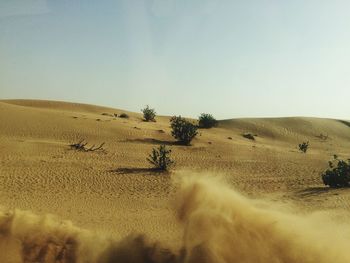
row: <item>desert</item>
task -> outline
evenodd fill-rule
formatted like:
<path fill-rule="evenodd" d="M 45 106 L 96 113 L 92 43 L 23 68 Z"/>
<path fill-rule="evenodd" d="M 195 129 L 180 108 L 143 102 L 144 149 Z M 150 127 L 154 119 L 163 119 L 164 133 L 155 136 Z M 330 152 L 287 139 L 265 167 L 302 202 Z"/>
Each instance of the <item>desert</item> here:
<path fill-rule="evenodd" d="M 350 104 L 350 1 L 174 0 L 0 0 L 0 263 L 350 263 Z"/>
<path fill-rule="evenodd" d="M 2 100 L 0 104 L 1 186 L 0 202 L 2 215 L 0 224 L 1 234 L 0 246 L 2 262 L 182 262 L 305 262 L 330 262 L 320 256 L 326 250 L 330 258 L 337 253 L 338 262 L 349 262 L 345 246 L 330 247 L 332 243 L 344 239 L 343 243 L 348 241 L 348 211 L 349 191 L 345 188 L 331 188 L 323 184 L 321 176 L 334 154 L 345 159 L 348 155 L 350 136 L 348 122 L 343 120 L 314 118 L 265 118 L 232 119 L 219 121 L 217 127 L 200 130 L 189 146 L 179 145 L 171 135 L 168 116 L 156 116 L 156 122 L 145 122 L 141 114 L 105 107 L 83 104 L 54 101 L 32 100 Z M 141 242 L 143 247 L 152 246 L 153 259 L 113 257 L 100 257 L 108 243 L 118 244 L 124 239 L 131 254 L 139 253 L 134 243 Z M 168 173 L 153 171 L 146 158 L 153 148 L 162 144 L 172 149 L 171 156 L 176 163 Z M 224 237 L 222 231 L 231 227 L 219 222 L 228 219 L 232 213 L 238 222 L 244 219 L 244 227 Z M 68 146 L 82 140 L 88 142 L 88 146 L 104 144 L 103 151 L 78 151 Z M 68 242 L 69 238 L 74 238 L 74 260 L 58 249 L 60 242 Z M 305 154 L 298 149 L 298 143 L 308 140 L 311 148 Z M 78 249 L 87 249 L 95 256 L 79 258 Z M 223 247 L 231 244 L 234 248 L 240 243 L 242 248 L 232 253 Z M 194 257 L 182 255 L 184 247 L 193 252 Z M 276 224 L 284 230 L 265 229 L 271 224 Z M 309 247 L 303 252 L 301 243 L 309 239 Z M 261 252 L 248 254 L 246 246 Z M 168 251 L 166 256 L 154 256 L 159 251 Z M 244 133 L 254 134 L 254 140 L 245 138 Z M 115 117 L 125 112 L 129 118 Z M 56 250 L 49 246 L 50 242 L 56 243 Z M 298 258 L 310 252 L 310 257 Z M 216 213 L 207 213 L 213 208 Z M 327 135 L 327 140 L 319 135 Z M 221 241 L 223 248 L 218 250 Z"/>

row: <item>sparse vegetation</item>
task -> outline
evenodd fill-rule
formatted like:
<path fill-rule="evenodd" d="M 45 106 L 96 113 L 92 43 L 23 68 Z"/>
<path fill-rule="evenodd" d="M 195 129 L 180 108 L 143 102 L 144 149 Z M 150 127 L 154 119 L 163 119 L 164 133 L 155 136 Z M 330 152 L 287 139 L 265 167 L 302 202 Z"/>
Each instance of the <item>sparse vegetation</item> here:
<path fill-rule="evenodd" d="M 149 121 L 155 121 L 155 118 L 156 114 L 155 109 L 150 108 L 148 105 L 143 109 L 140 110 L 142 111 L 144 120 L 148 122 Z"/>
<path fill-rule="evenodd" d="M 174 164 L 174 161 L 170 159 L 171 150 L 166 148 L 166 146 L 165 145 L 161 145 L 157 148 L 153 148 L 152 150 L 152 153 L 148 156 L 147 161 L 155 167 L 156 169 L 164 171 L 168 170 L 170 166 Z"/>
<path fill-rule="evenodd" d="M 250 140 L 255 140 L 255 137 L 253 136 L 256 136 L 250 133 L 245 133 L 241 135 L 243 136 L 243 137 Z"/>
<path fill-rule="evenodd" d="M 299 150 L 304 153 L 306 153 L 309 147 L 309 141 L 305 142 L 304 142 L 298 145 L 299 146 Z"/>
<path fill-rule="evenodd" d="M 324 141 L 326 141 L 328 138 L 328 134 L 325 134 L 321 133 L 317 136 L 315 137 L 317 137 Z"/>
<path fill-rule="evenodd" d="M 186 145 L 190 145 L 190 143 L 194 137 L 198 134 L 197 131 L 197 127 L 193 124 L 180 116 L 173 116 L 170 120 L 172 130 L 171 133 L 173 137 L 177 139 L 180 143 Z"/>
<path fill-rule="evenodd" d="M 121 113 L 119 116 L 119 118 L 129 118 L 129 115 L 125 113 Z"/>
<path fill-rule="evenodd" d="M 92 145 L 91 147 L 87 147 L 88 142 L 85 142 L 85 140 L 82 140 L 77 143 L 70 144 L 69 146 L 73 149 L 80 151 L 86 152 L 90 152 L 97 151 L 106 152 L 106 151 L 103 147 L 105 143 L 104 142 L 102 143 L 98 146 Z"/>
<path fill-rule="evenodd" d="M 218 125 L 218 121 L 210 114 L 202 113 L 199 117 L 199 127 L 202 128 L 210 128 L 214 127 Z"/>
<path fill-rule="evenodd" d="M 334 155 L 334 157 L 333 161 L 329 161 L 329 169 L 326 170 L 322 175 L 322 179 L 324 184 L 329 186 L 332 187 L 345 187 L 349 186 L 350 178 L 350 159 L 346 160 L 346 161 L 338 159 L 338 155 Z"/>

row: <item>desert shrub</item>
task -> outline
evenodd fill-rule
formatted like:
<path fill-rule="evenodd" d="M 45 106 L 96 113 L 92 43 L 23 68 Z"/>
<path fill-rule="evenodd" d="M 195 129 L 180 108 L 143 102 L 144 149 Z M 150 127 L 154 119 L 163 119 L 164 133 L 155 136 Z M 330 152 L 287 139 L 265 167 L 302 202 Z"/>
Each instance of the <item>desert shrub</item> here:
<path fill-rule="evenodd" d="M 329 169 L 327 169 L 322 175 L 323 184 L 328 185 L 331 187 L 344 187 L 349 186 L 350 178 L 350 159 L 346 160 L 348 161 L 341 160 L 340 161 L 336 155 L 334 155 L 334 159 L 333 161 L 329 161 Z"/>
<path fill-rule="evenodd" d="M 153 148 L 152 151 L 152 153 L 148 156 L 147 161 L 151 164 L 157 169 L 164 171 L 169 169 L 170 166 L 174 164 L 174 161 L 170 159 L 171 150 L 166 148 L 166 146 L 165 145 L 161 145 L 157 148 Z"/>
<path fill-rule="evenodd" d="M 255 140 L 255 137 L 253 136 L 256 136 L 250 133 L 245 133 L 241 135 L 243 136 L 243 137 L 250 140 Z"/>
<path fill-rule="evenodd" d="M 129 118 L 129 115 L 125 113 L 121 113 L 119 116 L 119 118 Z"/>
<path fill-rule="evenodd" d="M 202 128 L 211 128 L 217 126 L 218 122 L 211 114 L 202 113 L 199 117 L 199 127 Z"/>
<path fill-rule="evenodd" d="M 155 118 L 156 114 L 155 109 L 150 108 L 148 105 L 143 109 L 141 109 L 142 113 L 143 113 L 143 117 L 145 121 L 155 121 Z"/>
<path fill-rule="evenodd" d="M 180 116 L 173 116 L 170 120 L 172 130 L 171 132 L 172 136 L 178 140 L 181 143 L 185 145 L 190 145 L 190 143 L 194 137 L 198 134 L 197 131 L 197 127 L 193 124 Z"/>
<path fill-rule="evenodd" d="M 309 141 L 305 142 L 304 142 L 298 145 L 299 146 L 299 150 L 304 153 L 306 153 L 308 149 L 309 145 Z"/>
<path fill-rule="evenodd" d="M 315 137 L 317 137 L 324 141 L 326 141 L 328 138 L 329 137 L 328 134 L 319 133 L 321 134 Z"/>

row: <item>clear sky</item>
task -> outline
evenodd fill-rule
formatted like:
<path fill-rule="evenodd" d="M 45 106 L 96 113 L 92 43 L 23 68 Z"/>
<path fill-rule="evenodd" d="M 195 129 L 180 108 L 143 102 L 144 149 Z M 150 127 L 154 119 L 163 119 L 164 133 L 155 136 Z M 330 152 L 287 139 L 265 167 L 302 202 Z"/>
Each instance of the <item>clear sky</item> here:
<path fill-rule="evenodd" d="M 342 118 L 350 119 L 350 0 L 228 0 L 4 0 L 0 0 L 0 98 L 24 98 L 60 100 L 96 104 L 137 111 L 147 103 L 163 115 L 179 115 L 196 117 L 202 112 L 212 113 L 216 118 L 290 116 L 312 116 Z"/>

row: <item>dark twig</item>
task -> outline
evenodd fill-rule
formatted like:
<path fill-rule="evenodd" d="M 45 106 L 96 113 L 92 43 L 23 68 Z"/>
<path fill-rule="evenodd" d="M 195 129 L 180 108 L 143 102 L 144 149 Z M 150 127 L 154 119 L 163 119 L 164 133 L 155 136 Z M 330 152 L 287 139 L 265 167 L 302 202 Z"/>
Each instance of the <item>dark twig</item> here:
<path fill-rule="evenodd" d="M 80 141 L 77 143 L 68 145 L 70 146 L 70 147 L 79 151 L 88 152 L 99 151 L 106 152 L 106 151 L 103 147 L 105 143 L 106 142 L 101 143 L 98 147 L 95 147 L 95 144 L 88 148 L 87 146 L 88 142 L 83 142 L 85 141 L 84 139 Z"/>

